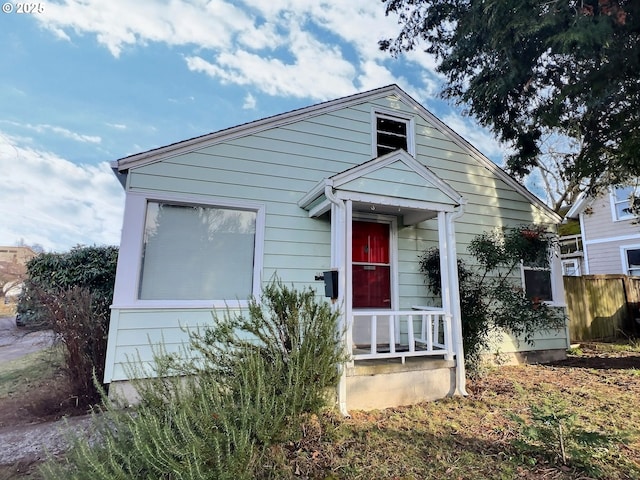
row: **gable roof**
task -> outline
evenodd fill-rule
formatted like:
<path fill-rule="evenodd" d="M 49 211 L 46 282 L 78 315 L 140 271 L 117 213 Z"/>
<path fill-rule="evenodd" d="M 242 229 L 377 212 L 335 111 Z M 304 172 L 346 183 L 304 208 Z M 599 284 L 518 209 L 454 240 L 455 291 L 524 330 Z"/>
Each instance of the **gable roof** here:
<path fill-rule="evenodd" d="M 376 208 L 379 213 L 389 213 L 402 216 L 406 225 L 413 224 L 436 216 L 438 211 L 452 211 L 465 201 L 459 193 L 424 165 L 419 162 L 404 150 L 397 150 L 323 179 L 298 201 L 298 206 L 309 211 L 311 217 L 319 216 L 330 210 L 331 202 L 326 196 L 326 187 L 330 187 L 338 198 L 353 200 L 355 204 Z"/>
<path fill-rule="evenodd" d="M 200 148 L 256 133 L 268 129 L 285 125 L 326 113 L 380 98 L 395 96 L 432 124 L 435 128 L 470 155 L 484 167 L 522 195 L 531 203 L 539 207 L 558 222 L 562 218 L 516 180 L 489 159 L 467 141 L 411 97 L 396 84 L 387 86 L 302 108 L 214 132 L 122 158 L 111 163 L 112 168 L 123 184 L 122 177 L 129 169 L 152 163 Z"/>
<path fill-rule="evenodd" d="M 577 219 L 579 216 L 585 209 L 593 200 L 594 198 L 584 192 L 581 192 L 574 203 L 570 208 L 564 217 L 572 219 Z"/>

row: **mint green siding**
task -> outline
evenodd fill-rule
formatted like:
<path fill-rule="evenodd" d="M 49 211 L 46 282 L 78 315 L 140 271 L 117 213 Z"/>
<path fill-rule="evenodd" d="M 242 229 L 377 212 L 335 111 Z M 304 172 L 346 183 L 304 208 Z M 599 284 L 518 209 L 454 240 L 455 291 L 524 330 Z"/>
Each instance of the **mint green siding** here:
<path fill-rule="evenodd" d="M 208 203 L 239 200 L 263 204 L 266 210 L 262 281 L 267 282 L 275 273 L 287 284 L 299 288 L 311 286 L 322 295 L 323 282 L 314 281 L 314 275 L 330 268 L 331 243 L 329 213 L 314 219 L 296 203 L 320 181 L 372 159 L 372 108 L 379 107 L 414 117 L 416 159 L 467 199 L 466 213 L 456 223 L 458 254 L 464 255 L 469 241 L 476 235 L 491 228 L 524 223 L 553 221 L 547 213 L 476 157 L 465 147 L 453 141 L 451 135 L 417 114 L 413 106 L 405 104 L 397 99 L 379 98 L 275 126 L 197 145 L 189 152 L 170 155 L 154 163 L 131 167 L 128 173 L 127 191 L 194 195 Z M 211 312 L 203 309 L 184 310 L 166 309 L 147 310 L 114 306 L 109 350 L 111 365 L 107 365 L 107 373 L 114 380 L 126 378 L 123 366 L 127 358 L 140 354 L 143 361 L 151 361 L 150 343 L 162 340 L 170 351 L 180 349 L 187 336 L 180 326 L 212 322 Z M 416 260 L 425 250 L 438 244 L 437 219 L 406 227 L 399 221 L 397 244 L 399 309 L 433 303 Z M 447 201 L 438 189 L 416 181 L 417 176 L 399 164 L 357 180 L 344 189 L 441 202 Z M 557 345 L 556 336 L 549 336 L 549 345 Z"/>

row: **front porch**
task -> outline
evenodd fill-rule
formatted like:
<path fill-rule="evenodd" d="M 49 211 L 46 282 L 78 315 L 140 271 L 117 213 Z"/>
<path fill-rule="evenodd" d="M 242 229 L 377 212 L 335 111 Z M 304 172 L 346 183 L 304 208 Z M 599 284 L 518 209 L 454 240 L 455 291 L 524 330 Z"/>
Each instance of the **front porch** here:
<path fill-rule="evenodd" d="M 353 311 L 349 329 L 346 336 L 348 345 L 352 345 L 352 361 L 391 359 L 397 358 L 404 364 L 407 358 L 418 357 L 441 357 L 447 360 L 453 360 L 454 355 L 452 344 L 451 314 L 442 309 L 438 309 L 430 307 L 415 307 L 408 311 L 357 310 Z"/>
<path fill-rule="evenodd" d="M 350 360 L 344 365 L 338 393 L 339 408 L 346 414 L 348 408 L 380 408 L 444 397 L 455 392 L 466 394 L 458 289 L 455 220 L 463 214 L 465 200 L 445 182 L 405 151 L 398 150 L 322 180 L 300 200 L 298 205 L 307 210 L 309 217 L 331 221 L 331 288 L 326 289 L 341 317 L 345 336 L 345 348 Z M 438 246 L 441 265 L 441 296 L 438 300 L 430 296 L 417 269 L 418 257 L 425 245 Z M 442 307 L 422 307 L 432 302 Z M 364 362 L 375 362 L 364 369 Z"/>
<path fill-rule="evenodd" d="M 371 410 L 435 400 L 454 394 L 456 389 L 455 361 L 452 345 L 451 315 L 442 309 L 415 306 L 412 310 L 401 311 L 359 310 L 352 314 L 351 328 L 347 332 L 347 342 L 352 345 L 350 362 L 345 367 L 344 380 L 349 409 Z"/>

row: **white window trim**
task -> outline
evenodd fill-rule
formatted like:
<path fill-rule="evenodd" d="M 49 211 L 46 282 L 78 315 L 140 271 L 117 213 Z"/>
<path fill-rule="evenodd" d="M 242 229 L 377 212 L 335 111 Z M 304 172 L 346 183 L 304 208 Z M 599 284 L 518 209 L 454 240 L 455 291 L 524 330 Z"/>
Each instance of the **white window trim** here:
<path fill-rule="evenodd" d="M 571 264 L 575 270 L 577 274 L 573 276 L 579 276 L 581 275 L 580 268 L 580 262 L 576 259 L 562 259 L 561 261 L 562 267 L 562 272 L 564 277 L 565 273 L 565 269 L 564 266 L 567 265 Z"/>
<path fill-rule="evenodd" d="M 248 299 L 174 300 L 142 300 L 138 298 L 138 289 L 140 278 L 144 237 L 144 229 L 147 203 L 151 201 L 164 202 L 211 207 L 232 208 L 256 212 L 255 241 L 252 290 L 251 295 L 258 298 L 261 291 L 264 249 L 264 237 L 266 208 L 264 204 L 190 195 L 169 194 L 154 192 L 139 191 L 126 193 L 125 212 L 117 269 L 112 308 L 125 309 L 151 309 L 155 308 L 200 309 L 235 307 L 243 308 L 248 306 Z"/>
<path fill-rule="evenodd" d="M 618 216 L 617 212 L 616 203 L 622 203 L 622 201 L 618 202 L 615 194 L 616 188 L 612 186 L 609 190 L 610 205 L 612 217 L 613 222 L 618 222 L 631 220 L 637 218 L 632 214 L 627 214 L 622 216 Z M 626 202 L 630 201 L 627 198 Z"/>
<path fill-rule="evenodd" d="M 626 245 L 620 246 L 621 266 L 622 273 L 625 275 L 629 275 L 629 270 L 630 270 L 627 257 L 627 250 L 640 250 L 640 244 L 632 244 L 630 245 Z"/>
<path fill-rule="evenodd" d="M 551 300 L 545 300 L 544 303 L 550 306 L 563 307 L 565 306 L 563 297 L 560 292 L 563 287 L 562 280 L 562 271 L 561 264 L 553 253 L 552 256 L 549 260 L 549 267 L 531 267 L 525 266 L 523 262 L 520 262 L 521 284 L 524 291 L 526 292 L 525 274 L 525 270 L 542 270 L 550 272 L 551 290 Z M 557 274 L 559 270 L 560 275 Z"/>
<path fill-rule="evenodd" d="M 415 141 L 415 120 L 413 116 L 401 113 L 394 110 L 376 107 L 371 110 L 371 138 L 372 158 L 378 158 L 377 147 L 377 124 L 376 119 L 382 117 L 406 123 L 407 127 L 407 152 L 414 157 L 416 156 Z"/>
<path fill-rule="evenodd" d="M 355 211 L 352 214 L 352 221 L 363 221 L 377 223 L 384 223 L 390 225 L 389 232 L 390 236 L 389 240 L 390 270 L 391 280 L 390 284 L 391 290 L 391 309 L 378 309 L 382 312 L 391 310 L 394 311 L 398 309 L 399 303 L 398 253 L 398 225 L 397 218 L 393 216 L 368 214 Z M 351 239 L 352 225 L 350 225 L 348 238 Z M 370 308 L 361 309 L 353 308 L 353 310 L 379 310 Z M 352 249 L 351 241 L 349 241 L 348 249 Z M 353 262 L 352 260 L 348 268 L 352 268 Z"/>

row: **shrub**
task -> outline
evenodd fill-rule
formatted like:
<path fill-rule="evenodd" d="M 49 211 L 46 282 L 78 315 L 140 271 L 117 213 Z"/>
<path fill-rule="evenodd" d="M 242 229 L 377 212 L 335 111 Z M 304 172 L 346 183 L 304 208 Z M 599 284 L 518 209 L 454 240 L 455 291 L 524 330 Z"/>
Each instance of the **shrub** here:
<path fill-rule="evenodd" d="M 27 265 L 28 278 L 18 304 L 18 311 L 29 328 L 51 328 L 65 345 L 67 370 L 73 391 L 82 405 L 89 405 L 100 400 L 100 394 L 93 381 L 93 375 L 101 379 L 104 371 L 108 327 L 115 277 L 118 249 L 114 247 L 84 247 L 78 246 L 65 253 L 50 253 L 42 254 L 29 261 Z"/>
<path fill-rule="evenodd" d="M 530 345 L 534 343 L 533 337 L 536 332 L 545 331 L 564 327 L 565 313 L 534 298 L 528 298 L 521 286 L 520 277 L 513 274 L 522 261 L 548 267 L 552 241 L 542 228 L 537 226 L 521 226 L 516 228 L 499 230 L 479 235 L 472 240 L 468 250 L 475 260 L 474 266 L 470 266 L 461 259 L 457 260 L 459 283 L 463 342 L 467 367 L 472 371 L 478 367 L 481 354 L 489 348 L 492 333 L 501 329 L 513 335 L 516 339 L 521 338 Z M 441 294 L 440 262 L 438 249 L 429 249 L 420 258 L 420 271 L 425 275 L 428 286 L 437 295 Z"/>
<path fill-rule="evenodd" d="M 108 311 L 113 295 L 118 251 L 117 247 L 111 246 L 78 246 L 65 253 L 43 253 L 32 259 L 27 263 L 27 279 L 17 305 L 17 311 L 27 326 L 34 328 L 50 328 L 49 310 L 46 303 L 50 298 L 73 287 L 87 288 L 93 295 L 96 308 L 102 308 Z"/>
<path fill-rule="evenodd" d="M 105 361 L 109 320 L 109 312 L 108 305 L 100 304 L 99 296 L 94 294 L 87 288 L 74 287 L 52 294 L 41 293 L 40 297 L 45 303 L 51 328 L 65 347 L 65 361 L 67 377 L 80 405 L 89 406 L 100 402 L 101 394 L 94 381 L 94 375 L 98 380 L 103 378 Z"/>
<path fill-rule="evenodd" d="M 617 445 L 625 441 L 628 436 L 628 432 L 618 432 L 608 434 L 585 428 L 581 425 L 577 414 L 569 411 L 567 401 L 553 397 L 542 400 L 539 405 L 529 405 L 530 419 L 512 413 L 509 417 L 518 426 L 519 436 L 514 443 L 521 455 L 532 462 L 537 462 L 536 457 L 540 457 L 553 464 L 576 467 L 586 472 L 592 478 L 609 478 L 608 469 L 617 467 L 617 463 L 625 463 L 624 459 L 616 459 Z"/>
<path fill-rule="evenodd" d="M 320 410 L 329 401 L 328 392 L 338 381 L 338 364 L 344 360 L 338 317 L 327 303 L 318 303 L 312 290 L 297 292 L 275 281 L 264 289 L 261 302 L 252 299 L 246 315 L 227 313 L 215 316 L 213 327 L 190 333 L 191 342 L 185 356 L 167 355 L 160 345 L 155 352 L 156 375 L 150 379 L 134 381 L 141 399 L 135 410 L 120 410 L 107 402 L 108 411 L 97 420 L 101 440 L 97 445 L 78 440 L 64 463 L 48 463 L 44 470 L 45 478 L 70 480 L 77 479 L 148 478 L 171 479 L 250 479 L 264 477 L 261 459 L 275 443 L 294 441 L 300 434 L 300 426 L 304 417 Z M 141 366 L 130 375 L 141 376 Z"/>

